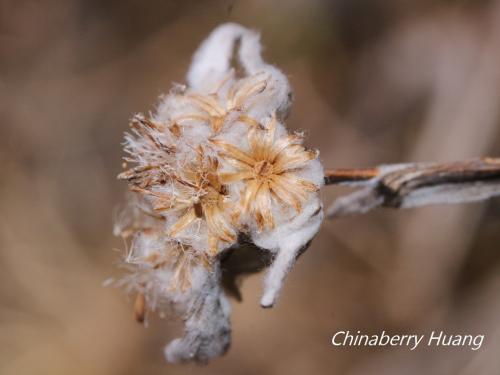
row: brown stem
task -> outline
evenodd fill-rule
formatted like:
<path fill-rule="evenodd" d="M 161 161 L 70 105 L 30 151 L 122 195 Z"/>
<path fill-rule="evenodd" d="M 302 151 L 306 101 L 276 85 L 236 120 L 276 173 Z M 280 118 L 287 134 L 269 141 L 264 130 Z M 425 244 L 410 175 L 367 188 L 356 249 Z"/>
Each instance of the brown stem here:
<path fill-rule="evenodd" d="M 365 188 L 340 198 L 329 208 L 328 213 L 330 217 L 364 213 L 381 206 L 397 208 L 414 207 L 431 204 L 450 203 L 460 203 L 484 200 L 494 196 L 500 195 L 500 158 L 490 158 L 486 157 L 455 162 L 415 163 L 386 165 L 373 168 L 336 169 L 327 171 L 325 175 L 325 185 L 355 182 Z"/>
<path fill-rule="evenodd" d="M 378 176 L 379 172 L 379 169 L 375 167 L 376 168 L 341 168 L 326 170 L 325 173 L 325 184 L 328 185 L 342 183 L 347 182 L 351 182 L 366 181 Z"/>

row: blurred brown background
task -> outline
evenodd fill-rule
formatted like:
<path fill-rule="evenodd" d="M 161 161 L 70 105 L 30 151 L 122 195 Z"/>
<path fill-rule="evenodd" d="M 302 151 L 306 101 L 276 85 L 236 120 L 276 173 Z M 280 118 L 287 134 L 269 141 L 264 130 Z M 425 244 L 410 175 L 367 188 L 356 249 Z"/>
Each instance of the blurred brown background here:
<path fill-rule="evenodd" d="M 119 290 L 100 286 L 107 277 L 121 275 L 116 266 L 123 243 L 112 235 L 113 210 L 121 201 L 127 186 L 114 178 L 120 172 L 122 134 L 132 113 L 151 110 L 159 94 L 168 90 L 172 81 L 182 82 L 194 49 L 216 25 L 230 20 L 262 31 L 266 59 L 288 74 L 296 95 L 289 123 L 290 128 L 306 130 L 309 146 L 319 148 L 326 167 L 370 166 L 381 163 L 457 159 L 483 155 L 497 156 L 500 143 L 500 1 L 390 0 L 169 1 L 165 0 L 0 0 L 0 374 L 374 374 L 500 374 L 500 200 L 454 207 L 433 207 L 404 211 L 383 210 L 361 217 L 325 222 L 321 232 L 290 275 L 277 308 L 263 311 L 258 305 L 262 274 L 249 277 L 243 285 L 243 303 L 233 303 L 233 346 L 228 354 L 204 367 L 166 365 L 162 352 L 163 345 L 180 333 L 177 321 L 152 318 L 146 330 L 132 320 L 130 300 Z M 484 346 L 477 353 L 466 348 L 444 349 L 332 348 L 331 335 L 340 329 L 362 330 L 366 333 L 428 333 L 433 329 L 457 333 L 486 334 Z M 326 205 L 346 188 L 329 187 L 323 192 Z"/>

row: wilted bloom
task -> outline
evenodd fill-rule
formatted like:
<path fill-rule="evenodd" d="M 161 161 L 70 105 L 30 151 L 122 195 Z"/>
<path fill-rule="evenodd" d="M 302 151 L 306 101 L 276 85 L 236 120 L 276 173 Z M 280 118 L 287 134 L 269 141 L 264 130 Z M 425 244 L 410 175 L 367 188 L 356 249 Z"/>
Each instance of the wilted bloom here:
<path fill-rule="evenodd" d="M 217 133 L 221 131 L 225 123 L 230 123 L 236 120 L 246 123 L 251 126 L 259 125 L 255 119 L 244 114 L 252 107 L 252 99 L 266 88 L 267 82 L 265 78 L 265 74 L 259 74 L 243 79 L 234 81 L 234 71 L 231 71 L 227 77 L 223 80 L 218 88 L 212 93 L 204 95 L 199 93 L 191 93 L 182 97 L 191 102 L 192 105 L 202 113 L 185 114 L 174 119 L 174 124 L 181 123 L 187 120 L 202 121 L 210 125 L 213 131 Z M 234 116 L 230 117 L 233 112 Z"/>
<path fill-rule="evenodd" d="M 166 288 L 186 289 L 189 285 L 189 279 L 186 275 L 189 271 L 186 266 L 177 264 L 177 258 L 181 245 L 170 240 L 161 231 L 149 227 L 136 231 L 132 242 L 124 260 L 124 267 L 128 272 L 126 276 L 119 280 L 118 285 L 124 287 L 127 292 L 136 294 L 134 306 L 134 316 L 137 321 L 144 322 L 146 315 L 146 309 L 162 312 L 170 306 L 162 291 Z M 183 275 L 178 279 L 171 276 L 176 268 L 178 273 Z"/>
<path fill-rule="evenodd" d="M 173 240 L 160 231 L 149 229 L 138 231 L 125 260 L 125 267 L 131 272 L 121 281 L 130 292 L 134 291 L 145 298 L 148 305 L 156 308 L 158 304 L 165 297 L 161 294 L 155 295 L 158 291 L 185 292 L 191 285 L 191 274 L 194 267 L 201 266 L 210 269 L 211 265 L 211 260 L 205 253 L 197 251 L 187 244 Z"/>
<path fill-rule="evenodd" d="M 218 159 L 206 155 L 200 145 L 197 151 L 196 161 L 187 164 L 180 168 L 169 173 L 165 172 L 165 177 L 163 183 L 151 186 L 149 190 L 142 187 L 140 182 L 132 186 L 132 190 L 143 194 L 151 198 L 153 208 L 156 212 L 168 215 L 174 213 L 179 215 L 174 222 L 166 232 L 170 237 L 178 238 L 186 228 L 197 223 L 206 227 L 207 235 L 207 242 L 204 250 L 208 250 L 210 255 L 217 255 L 219 240 L 232 245 L 236 240 L 236 233 L 232 226 L 229 213 L 232 206 L 227 201 L 227 194 L 225 186 L 221 184 L 218 172 Z M 157 173 L 162 175 L 164 172 L 160 168 Z"/>
<path fill-rule="evenodd" d="M 305 248 L 318 230 L 323 216 L 322 206 L 317 193 L 323 182 L 323 171 L 316 152 L 304 148 L 301 134 L 289 134 L 283 123 L 291 103 L 291 91 L 286 77 L 277 69 L 261 60 L 259 35 L 236 24 L 225 24 L 216 29 L 199 48 L 189 69 L 186 86 L 176 85 L 168 95 L 162 97 L 156 112 L 149 117 L 137 115 L 131 120 L 131 131 L 125 137 L 125 170 L 118 178 L 128 181 L 133 198 L 129 199 L 128 210 L 120 215 L 115 233 L 133 239 L 125 263 L 130 273 L 118 283 L 137 295 L 134 309 L 137 320 L 144 320 L 148 311 L 161 310 L 170 305 L 185 320 L 185 336 L 168 344 L 165 353 L 169 361 L 206 361 L 225 352 L 230 344 L 229 305 L 221 286 L 221 260 L 232 251 L 237 251 L 241 237 L 271 253 L 274 259 L 267 274 L 261 306 L 273 306 L 286 274 L 293 264 L 299 251 Z M 231 63 L 235 48 L 241 71 L 237 74 Z"/>
<path fill-rule="evenodd" d="M 301 168 L 306 167 L 308 162 L 317 158 L 317 152 L 306 150 L 301 144 L 302 138 L 299 134 L 285 135 L 275 140 L 276 119 L 273 115 L 267 129 L 262 130 L 257 128 L 249 130 L 248 135 L 250 148 L 247 152 L 235 145 L 216 139 L 212 141 L 223 151 L 219 153 L 221 158 L 234 167 L 237 171 L 221 174 L 221 181 L 228 184 L 244 180 L 244 189 L 242 193 L 241 206 L 242 216 L 248 212 L 253 215 L 260 231 L 265 228 L 274 229 L 275 221 L 271 209 L 272 201 L 287 206 L 294 207 L 297 213 L 301 212 L 302 202 L 306 200 L 309 194 L 317 191 L 319 187 L 313 183 L 299 177 L 294 173 Z"/>

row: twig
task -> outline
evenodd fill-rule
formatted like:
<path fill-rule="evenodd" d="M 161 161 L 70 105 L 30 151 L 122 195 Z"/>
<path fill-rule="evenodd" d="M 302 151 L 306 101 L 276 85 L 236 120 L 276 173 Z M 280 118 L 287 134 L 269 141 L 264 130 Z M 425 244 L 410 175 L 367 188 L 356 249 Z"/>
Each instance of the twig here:
<path fill-rule="evenodd" d="M 350 182 L 366 181 L 378 176 L 379 172 L 379 168 L 355 168 L 351 169 L 345 168 L 340 169 L 336 169 L 328 170 L 325 173 L 325 183 L 326 185 Z"/>
<path fill-rule="evenodd" d="M 470 202 L 483 200 L 500 195 L 500 158 L 479 158 L 462 161 L 441 163 L 417 163 L 382 165 L 375 168 L 349 169 L 337 169 L 325 171 L 325 184 L 344 184 L 358 186 L 363 188 L 338 199 L 326 210 L 329 218 L 364 213 L 378 207 L 406 208 L 434 204 L 449 204 Z"/>

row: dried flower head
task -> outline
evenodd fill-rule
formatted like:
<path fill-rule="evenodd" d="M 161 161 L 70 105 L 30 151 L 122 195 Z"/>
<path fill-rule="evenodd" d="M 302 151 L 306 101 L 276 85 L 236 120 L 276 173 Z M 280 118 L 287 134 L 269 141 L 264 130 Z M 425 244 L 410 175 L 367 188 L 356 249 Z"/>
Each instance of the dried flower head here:
<path fill-rule="evenodd" d="M 223 80 L 213 93 L 206 95 L 198 93 L 191 93 L 180 98 L 189 101 L 198 111 L 191 114 L 187 114 L 177 117 L 174 121 L 175 124 L 189 120 L 196 121 L 201 121 L 209 124 L 214 133 L 220 132 L 226 123 L 230 123 L 235 120 L 243 122 L 251 126 L 257 126 L 258 124 L 256 120 L 245 114 L 252 107 L 252 100 L 257 94 L 261 93 L 265 90 L 267 83 L 265 74 L 257 74 L 253 76 L 239 80 L 234 79 L 235 71 L 231 71 L 227 77 Z M 226 87 L 230 81 L 229 89 Z"/>
<path fill-rule="evenodd" d="M 201 145 L 198 149 L 196 161 L 186 164 L 181 168 L 166 174 L 166 177 L 161 184 L 152 185 L 146 190 L 140 183 L 134 182 L 133 191 L 144 194 L 152 199 L 153 208 L 156 212 L 167 215 L 171 214 L 175 221 L 166 232 L 170 237 L 182 239 L 181 235 L 184 230 L 197 222 L 206 227 L 207 235 L 207 242 L 202 250 L 208 250 L 210 256 L 217 255 L 220 240 L 229 244 L 234 244 L 236 240 L 236 233 L 232 226 L 228 213 L 232 207 L 227 200 L 227 191 L 220 181 L 218 170 L 219 160 L 213 157 L 206 157 Z M 163 174 L 162 170 L 158 170 L 157 174 Z"/>
<path fill-rule="evenodd" d="M 228 184 L 243 181 L 244 185 L 240 207 L 243 216 L 249 213 L 253 216 L 258 225 L 259 231 L 265 228 L 274 229 L 275 223 L 271 207 L 273 201 L 281 205 L 294 207 L 297 213 L 301 213 L 303 201 L 307 200 L 308 194 L 318 191 L 319 187 L 312 182 L 296 176 L 295 172 L 301 168 L 306 167 L 308 162 L 317 158 L 318 154 L 314 151 L 307 150 L 301 145 L 302 137 L 297 134 L 288 135 L 275 139 L 276 123 L 276 118 L 274 114 L 269 123 L 268 128 L 263 130 L 256 128 L 249 130 L 248 135 L 249 151 L 244 151 L 235 145 L 216 139 L 211 141 L 222 150 L 219 154 L 223 160 L 232 165 L 237 171 L 220 174 L 222 182 Z"/>
<path fill-rule="evenodd" d="M 145 321 L 148 312 L 171 306 L 185 318 L 185 335 L 169 344 L 165 353 L 169 361 L 206 361 L 225 352 L 230 343 L 229 306 L 220 282 L 220 264 L 227 248 L 238 250 L 240 234 L 273 255 L 274 260 L 266 277 L 262 306 L 268 307 L 274 304 L 286 274 L 293 264 L 299 252 L 306 247 L 319 228 L 322 218 L 322 206 L 317 193 L 323 183 L 323 171 L 316 151 L 307 150 L 302 144 L 302 135 L 288 133 L 283 123 L 290 107 L 291 93 L 287 80 L 281 71 L 261 60 L 259 35 L 236 24 L 225 24 L 216 29 L 199 48 L 195 55 L 187 77 L 188 86 L 175 86 L 169 95 L 162 98 L 157 110 L 152 116 L 135 115 L 130 123 L 131 131 L 125 135 L 125 170 L 118 177 L 127 181 L 133 198 L 129 200 L 128 211 L 119 216 L 116 233 L 133 239 L 125 263 L 130 273 L 118 283 L 137 295 L 133 309 L 137 320 Z M 231 64 L 235 45 L 242 75 L 237 75 Z"/>
<path fill-rule="evenodd" d="M 190 276 L 192 267 L 203 262 L 205 267 L 209 268 L 209 260 L 202 254 L 198 254 L 188 246 L 172 240 L 160 230 L 149 228 L 135 232 L 130 248 L 124 260 L 124 267 L 128 270 L 128 274 L 119 281 L 119 285 L 124 287 L 128 292 L 137 294 L 136 302 L 134 308 L 134 314 L 138 321 L 144 321 L 146 308 L 148 305 L 150 310 L 163 310 L 169 305 L 169 301 L 165 297 L 165 291 L 184 292 L 190 287 Z"/>

